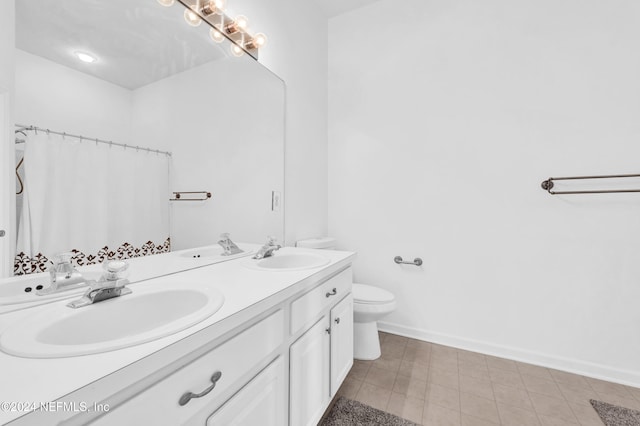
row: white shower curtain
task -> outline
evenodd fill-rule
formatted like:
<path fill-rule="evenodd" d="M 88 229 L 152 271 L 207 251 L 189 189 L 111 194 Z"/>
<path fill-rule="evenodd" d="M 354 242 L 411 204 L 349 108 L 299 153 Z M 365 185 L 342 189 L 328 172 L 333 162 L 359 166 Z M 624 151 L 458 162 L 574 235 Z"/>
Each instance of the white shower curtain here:
<path fill-rule="evenodd" d="M 13 270 L 16 275 L 44 271 L 53 255 L 63 252 L 73 252 L 76 265 L 98 263 L 108 258 L 127 258 L 170 251 L 169 226 L 169 161 L 166 155 L 128 148 L 113 146 L 40 132 L 30 134 L 25 147 L 24 160 L 25 185 L 23 206 L 18 228 L 17 253 Z"/>

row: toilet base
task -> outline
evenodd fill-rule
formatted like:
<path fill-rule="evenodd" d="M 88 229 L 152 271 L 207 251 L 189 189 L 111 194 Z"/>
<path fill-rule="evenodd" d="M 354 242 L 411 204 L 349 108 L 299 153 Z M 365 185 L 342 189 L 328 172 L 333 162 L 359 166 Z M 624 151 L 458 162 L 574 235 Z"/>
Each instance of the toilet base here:
<path fill-rule="evenodd" d="M 354 358 L 358 360 L 375 360 L 381 356 L 381 351 L 377 325 L 376 320 L 371 322 L 360 323 L 354 322 Z"/>

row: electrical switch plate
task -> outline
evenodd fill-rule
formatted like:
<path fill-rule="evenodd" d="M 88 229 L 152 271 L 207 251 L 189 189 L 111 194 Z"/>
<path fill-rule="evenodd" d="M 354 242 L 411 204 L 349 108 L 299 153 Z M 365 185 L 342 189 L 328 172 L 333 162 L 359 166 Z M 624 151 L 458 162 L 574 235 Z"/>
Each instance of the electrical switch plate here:
<path fill-rule="evenodd" d="M 272 211 L 276 212 L 280 211 L 281 207 L 281 192 L 277 191 L 272 191 Z"/>

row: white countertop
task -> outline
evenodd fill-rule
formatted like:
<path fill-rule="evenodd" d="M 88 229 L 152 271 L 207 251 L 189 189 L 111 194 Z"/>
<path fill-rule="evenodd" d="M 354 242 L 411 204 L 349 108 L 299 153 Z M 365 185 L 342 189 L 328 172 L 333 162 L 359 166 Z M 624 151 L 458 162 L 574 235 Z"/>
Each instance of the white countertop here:
<path fill-rule="evenodd" d="M 136 265 L 131 261 L 131 279 L 141 278 L 153 271 L 161 271 L 169 275 L 132 284 L 130 288 L 135 292 L 137 288 L 145 288 L 152 286 L 175 285 L 180 282 L 195 281 L 210 283 L 225 295 L 225 303 L 216 313 L 202 322 L 172 335 L 150 342 L 105 353 L 64 358 L 38 359 L 15 357 L 0 351 L 0 402 L 33 403 L 38 404 L 56 400 L 89 384 L 148 356 L 206 328 L 215 325 L 252 306 L 327 270 L 348 265 L 356 254 L 349 252 L 292 248 L 287 247 L 278 251 L 275 255 L 297 252 L 313 253 L 330 259 L 330 263 L 320 268 L 294 271 L 276 271 L 258 270 L 246 266 L 254 260 L 245 257 L 172 274 L 177 265 L 188 259 L 175 260 L 176 253 L 171 253 L 146 257 Z M 45 310 L 52 310 L 67 303 L 68 299 L 6 313 L 0 315 L 0 334 L 8 327 Z M 26 413 L 0 410 L 0 423 L 4 424 Z M 118 303 L 117 298 L 99 303 Z M 7 281 L 0 279 L 0 286 Z M 79 309 L 91 309 L 90 305 Z M 77 293 L 69 298 L 78 298 Z"/>

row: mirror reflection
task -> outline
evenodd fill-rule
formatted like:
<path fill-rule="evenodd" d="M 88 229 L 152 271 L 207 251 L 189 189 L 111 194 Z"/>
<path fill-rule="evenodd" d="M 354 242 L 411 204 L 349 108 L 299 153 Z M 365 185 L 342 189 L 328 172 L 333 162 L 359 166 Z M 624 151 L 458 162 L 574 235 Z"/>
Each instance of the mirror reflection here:
<path fill-rule="evenodd" d="M 213 36 L 205 23 L 196 27 L 185 24 L 183 5 L 163 6 L 154 0 L 46 0 L 37 2 L 16 2 L 16 97 L 15 101 L 17 197 L 17 248 L 14 272 L 19 275 L 45 271 L 56 253 L 73 252 L 74 265 L 96 264 L 108 258 L 130 258 L 213 245 L 227 232 L 235 242 L 263 243 L 268 235 L 283 239 L 284 82 L 246 54 L 240 57 L 233 56 L 230 42 Z"/>

